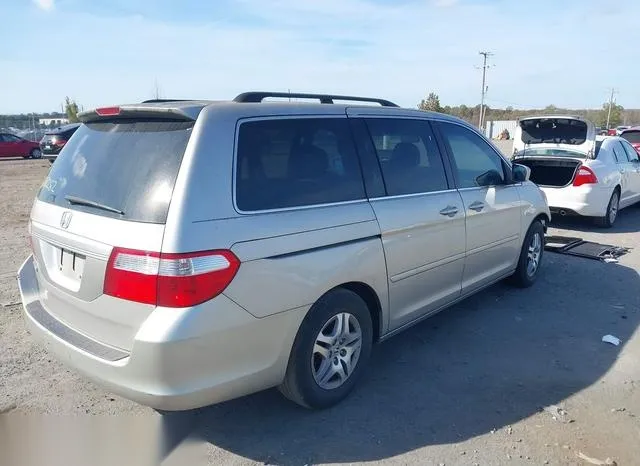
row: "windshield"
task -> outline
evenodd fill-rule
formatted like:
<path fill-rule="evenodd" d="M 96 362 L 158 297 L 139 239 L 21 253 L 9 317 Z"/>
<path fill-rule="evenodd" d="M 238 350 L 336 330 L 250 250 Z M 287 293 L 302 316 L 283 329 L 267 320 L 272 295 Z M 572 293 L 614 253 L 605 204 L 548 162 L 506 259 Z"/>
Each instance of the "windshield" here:
<path fill-rule="evenodd" d="M 576 145 L 581 145 L 586 141 L 588 128 L 584 121 L 574 119 L 544 118 L 538 119 L 529 119 L 520 121 L 520 126 L 522 130 L 522 141 L 526 144 L 533 144 L 550 143 Z"/>
<path fill-rule="evenodd" d="M 640 144 L 640 130 L 634 131 L 636 130 L 632 131 L 628 131 L 624 132 L 621 136 L 629 142 L 633 144 Z"/>
<path fill-rule="evenodd" d="M 38 193 L 38 200 L 99 215 L 134 221 L 152 223 L 165 223 L 176 179 L 194 122 L 154 121 L 123 121 L 105 122 L 101 121 L 80 126 L 74 135 L 65 146 Z"/>
<path fill-rule="evenodd" d="M 564 149 L 554 148 L 537 149 L 533 148 L 520 151 L 515 154 L 515 157 L 541 156 L 560 157 L 585 158 L 588 156 L 583 152 Z M 599 149 L 599 145 L 597 145 L 597 150 Z"/>

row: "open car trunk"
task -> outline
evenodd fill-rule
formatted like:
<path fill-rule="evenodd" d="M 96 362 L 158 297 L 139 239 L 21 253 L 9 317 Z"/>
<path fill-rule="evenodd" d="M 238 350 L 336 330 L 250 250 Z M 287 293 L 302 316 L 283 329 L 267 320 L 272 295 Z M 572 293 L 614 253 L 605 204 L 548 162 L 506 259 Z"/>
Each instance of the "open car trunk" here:
<path fill-rule="evenodd" d="M 581 160 L 572 159 L 546 158 L 530 158 L 518 158 L 514 159 L 514 163 L 527 166 L 531 169 L 531 173 L 530 180 L 540 186 L 561 187 L 567 186 L 573 181 L 576 171 L 581 164 Z"/>

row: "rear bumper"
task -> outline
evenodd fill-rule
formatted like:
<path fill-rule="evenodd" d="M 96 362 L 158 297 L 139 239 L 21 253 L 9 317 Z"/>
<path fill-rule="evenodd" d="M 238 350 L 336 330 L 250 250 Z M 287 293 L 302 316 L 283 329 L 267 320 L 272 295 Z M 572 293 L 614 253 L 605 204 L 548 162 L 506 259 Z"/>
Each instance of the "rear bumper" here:
<path fill-rule="evenodd" d="M 600 217 L 605 215 L 610 198 L 612 193 L 612 189 L 607 187 L 595 187 L 588 185 L 584 185 L 579 187 L 570 186 L 562 188 L 541 187 L 547 198 L 552 215 L 575 215 L 595 217 Z"/>
<path fill-rule="evenodd" d="M 278 385 L 283 380 L 291 348 L 299 326 L 308 308 L 302 308 L 259 319 L 254 317 L 222 294 L 203 307 L 180 309 L 157 308 L 142 325 L 136 336 L 130 352 L 102 344 L 67 326 L 49 313 L 41 303 L 33 258 L 29 257 L 20 269 L 18 280 L 26 321 L 32 334 L 36 335 L 59 359 L 108 389 L 126 398 L 157 409 L 170 411 L 193 409 L 238 397 Z"/>

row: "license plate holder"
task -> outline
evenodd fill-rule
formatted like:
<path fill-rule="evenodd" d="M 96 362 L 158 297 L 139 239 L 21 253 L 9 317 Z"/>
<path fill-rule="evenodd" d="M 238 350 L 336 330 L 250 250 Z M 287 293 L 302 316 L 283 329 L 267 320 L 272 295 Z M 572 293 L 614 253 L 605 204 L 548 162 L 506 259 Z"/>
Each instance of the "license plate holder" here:
<path fill-rule="evenodd" d="M 63 277 L 76 281 L 81 281 L 86 257 L 77 253 L 64 249 L 60 249 L 60 258 L 59 271 Z"/>

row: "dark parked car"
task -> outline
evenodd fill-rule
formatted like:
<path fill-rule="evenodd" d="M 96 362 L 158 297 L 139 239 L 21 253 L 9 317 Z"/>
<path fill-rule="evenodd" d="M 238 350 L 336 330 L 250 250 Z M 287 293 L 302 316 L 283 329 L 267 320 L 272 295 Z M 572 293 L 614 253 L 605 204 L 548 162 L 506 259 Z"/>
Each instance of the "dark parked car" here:
<path fill-rule="evenodd" d="M 40 149 L 44 157 L 52 163 L 55 161 L 59 153 L 80 125 L 79 123 L 75 123 L 56 128 L 56 129 L 47 131 L 40 142 Z"/>
<path fill-rule="evenodd" d="M 39 159 L 41 156 L 41 152 L 38 143 L 27 140 L 15 135 L 7 133 L 0 133 L 0 157 L 13 157 L 34 158 Z"/>

